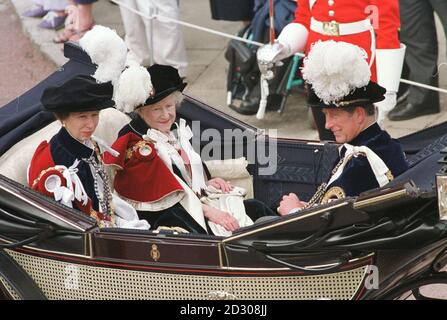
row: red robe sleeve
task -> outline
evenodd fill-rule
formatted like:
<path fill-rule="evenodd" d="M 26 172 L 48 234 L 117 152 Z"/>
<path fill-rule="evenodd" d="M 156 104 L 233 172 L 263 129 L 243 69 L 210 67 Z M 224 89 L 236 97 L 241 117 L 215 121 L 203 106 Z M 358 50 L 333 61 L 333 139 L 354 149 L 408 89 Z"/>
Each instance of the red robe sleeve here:
<path fill-rule="evenodd" d="M 36 190 L 35 185 L 38 181 L 39 175 L 44 174 L 43 171 L 56 166 L 52 158 L 49 145 L 47 141 L 42 141 L 36 149 L 31 161 L 28 172 L 28 181 L 29 187 Z"/>
<path fill-rule="evenodd" d="M 54 198 L 54 192 L 52 192 L 52 187 L 54 187 L 55 183 L 67 187 L 67 182 L 61 171 L 55 168 L 56 165 L 53 160 L 51 153 L 50 146 L 47 141 L 43 141 L 37 148 L 32 158 L 28 173 L 28 183 L 30 188 L 39 192 L 49 197 Z M 81 201 L 75 200 L 72 203 L 73 208 L 75 208 L 90 216 L 94 217 L 98 222 L 100 226 L 104 226 L 104 221 L 110 221 L 111 219 L 109 215 L 105 215 L 92 209 L 92 199 L 88 199 L 87 204 L 84 205 Z"/>
<path fill-rule="evenodd" d="M 105 165 L 112 165 L 116 166 L 120 169 L 115 176 L 114 187 L 118 194 L 130 200 L 138 202 L 155 202 L 174 192 L 183 191 L 182 187 L 176 178 L 157 153 L 154 144 L 144 140 L 134 133 L 131 132 L 117 139 L 111 147 L 120 153 L 119 157 L 114 157 L 109 153 L 105 151 L 104 158 Z"/>

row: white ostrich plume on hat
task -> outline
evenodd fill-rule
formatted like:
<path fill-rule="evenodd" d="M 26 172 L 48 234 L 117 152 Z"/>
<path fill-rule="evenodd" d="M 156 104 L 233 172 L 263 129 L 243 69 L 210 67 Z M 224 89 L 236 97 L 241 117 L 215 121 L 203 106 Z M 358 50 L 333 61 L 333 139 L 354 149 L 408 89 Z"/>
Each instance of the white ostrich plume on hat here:
<path fill-rule="evenodd" d="M 116 104 L 116 108 L 121 111 L 128 113 L 134 111 L 135 107 L 142 105 L 149 97 L 153 93 L 153 88 L 150 75 L 146 68 L 142 67 L 137 63 L 130 63 L 128 67 L 121 75 L 117 83 L 114 87 L 114 100 Z"/>
<path fill-rule="evenodd" d="M 97 69 L 93 76 L 98 82 L 105 82 L 112 81 L 113 84 L 118 78 L 125 67 L 128 48 L 122 38 L 116 33 L 116 31 L 104 26 L 96 25 L 93 29 L 89 31 L 80 39 L 79 43 L 82 48 L 90 57 L 93 63 L 97 64 Z"/>
<path fill-rule="evenodd" d="M 302 70 L 303 79 L 309 83 L 317 96 L 326 104 L 336 103 L 356 89 L 366 86 L 370 82 L 371 73 L 370 68 L 367 62 L 367 53 L 361 47 L 344 42 L 338 42 L 330 40 L 328 41 L 319 41 L 314 44 L 304 62 L 304 66 Z"/>

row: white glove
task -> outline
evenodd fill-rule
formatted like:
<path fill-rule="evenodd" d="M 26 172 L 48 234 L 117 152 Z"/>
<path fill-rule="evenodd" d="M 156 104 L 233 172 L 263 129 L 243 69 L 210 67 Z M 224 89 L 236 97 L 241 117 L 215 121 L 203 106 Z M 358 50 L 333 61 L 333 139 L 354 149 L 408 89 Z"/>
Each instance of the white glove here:
<path fill-rule="evenodd" d="M 150 224 L 145 220 L 139 220 L 138 215 L 136 211 L 132 206 L 122 199 L 115 193 L 112 196 L 112 202 L 114 206 L 115 212 L 116 226 L 120 228 L 142 229 L 146 230 L 150 229 Z"/>
<path fill-rule="evenodd" d="M 402 72 L 406 48 L 405 44 L 401 44 L 399 49 L 376 49 L 376 54 L 377 83 L 383 87 L 386 88 L 387 92 L 397 92 L 399 88 L 401 74 Z"/>
<path fill-rule="evenodd" d="M 275 66 L 279 66 L 281 65 L 280 61 L 290 56 L 296 52 L 303 51 L 306 45 L 308 37 L 308 30 L 302 24 L 296 23 L 289 23 L 283 30 L 274 44 L 266 44 L 259 48 L 257 52 L 257 56 L 259 68 L 261 72 L 267 80 L 272 79 L 274 75 L 271 69 Z"/>
<path fill-rule="evenodd" d="M 377 120 L 378 124 L 382 127 L 383 126 L 383 122 L 386 118 L 387 114 L 395 107 L 397 99 L 397 93 L 392 91 L 387 91 L 385 94 L 385 99 L 382 101 L 374 104 L 377 106 L 378 110 Z"/>
<path fill-rule="evenodd" d="M 286 48 L 281 44 L 278 41 L 273 44 L 267 44 L 260 47 L 257 52 L 257 56 L 258 64 L 261 74 L 264 75 L 267 80 L 273 79 L 274 75 L 272 68 L 275 66 L 279 66 L 283 64 L 280 61 L 288 56 L 288 52 Z"/>

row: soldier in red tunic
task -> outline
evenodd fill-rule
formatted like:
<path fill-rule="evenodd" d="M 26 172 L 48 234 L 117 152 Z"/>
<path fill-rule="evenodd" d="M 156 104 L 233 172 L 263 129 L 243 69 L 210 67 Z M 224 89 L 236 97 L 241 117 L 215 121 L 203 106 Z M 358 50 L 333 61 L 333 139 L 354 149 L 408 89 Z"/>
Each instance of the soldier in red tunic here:
<path fill-rule="evenodd" d="M 372 75 L 371 79 L 387 89 L 386 98 L 383 102 L 377 103 L 379 124 L 395 105 L 402 67 L 405 49 L 400 43 L 398 37 L 398 31 L 400 24 L 398 0 L 299 0 L 294 21 L 285 27 L 274 44 L 268 44 L 258 49 L 258 58 L 260 66 L 264 65 L 271 67 L 274 63 L 295 53 L 304 51 L 307 53 L 315 42 L 330 40 L 347 42 L 363 48 L 367 53 Z M 314 113 L 321 140 L 333 138 L 324 131 L 324 118 L 321 113 Z M 332 54 L 337 55 L 337 51 Z"/>

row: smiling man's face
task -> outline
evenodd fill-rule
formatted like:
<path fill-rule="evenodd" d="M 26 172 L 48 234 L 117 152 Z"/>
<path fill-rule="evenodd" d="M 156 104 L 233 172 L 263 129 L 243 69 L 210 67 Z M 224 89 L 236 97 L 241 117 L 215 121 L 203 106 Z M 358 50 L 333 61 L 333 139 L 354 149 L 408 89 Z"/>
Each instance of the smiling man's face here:
<path fill-rule="evenodd" d="M 326 118 L 325 127 L 333 132 L 337 143 L 348 143 L 354 139 L 363 129 L 366 114 L 363 108 L 357 106 L 352 113 L 347 111 L 340 108 L 324 108 L 323 112 Z"/>

